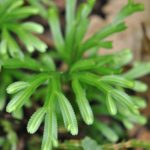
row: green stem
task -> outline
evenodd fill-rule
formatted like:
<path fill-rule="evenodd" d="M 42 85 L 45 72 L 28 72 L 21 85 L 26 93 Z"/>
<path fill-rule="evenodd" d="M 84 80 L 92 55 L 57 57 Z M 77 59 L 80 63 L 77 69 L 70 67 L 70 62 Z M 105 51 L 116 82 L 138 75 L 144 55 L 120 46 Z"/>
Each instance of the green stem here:
<path fill-rule="evenodd" d="M 144 148 L 148 150 L 149 148 L 150 150 L 150 143 L 148 141 L 144 141 L 133 139 L 134 140 L 125 141 L 127 142 L 123 142 L 116 144 L 112 144 L 104 145 L 101 147 L 105 150 L 105 149 L 110 150 L 119 150 L 131 148 Z"/>
<path fill-rule="evenodd" d="M 149 148 L 150 150 L 150 143 L 147 141 L 145 141 L 134 139 L 130 140 L 125 142 L 123 142 L 116 144 L 105 144 L 101 146 L 103 150 L 121 150 L 131 148 L 143 148 L 148 150 Z M 57 146 L 56 150 L 83 150 L 81 143 L 79 140 L 73 140 L 75 141 L 70 141 L 62 144 L 60 143 L 58 147 Z"/>

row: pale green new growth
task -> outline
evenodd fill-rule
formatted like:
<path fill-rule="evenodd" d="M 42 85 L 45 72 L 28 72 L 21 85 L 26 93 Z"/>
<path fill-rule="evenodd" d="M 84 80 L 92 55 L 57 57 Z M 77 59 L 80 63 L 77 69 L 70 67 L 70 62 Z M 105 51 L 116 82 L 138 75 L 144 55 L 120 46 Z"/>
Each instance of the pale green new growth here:
<path fill-rule="evenodd" d="M 110 92 L 107 94 L 106 103 L 107 108 L 111 115 L 116 115 L 117 114 L 117 110 L 115 102 L 112 97 L 111 92 Z"/>
<path fill-rule="evenodd" d="M 36 79 L 31 82 L 30 81 L 30 86 L 25 88 L 24 90 L 18 92 L 12 99 L 8 104 L 6 108 L 7 112 L 11 112 L 17 110 L 15 109 L 20 109 L 25 103 L 33 93 L 39 85 L 43 83 L 47 78 L 47 75 L 43 74 L 41 74 L 37 76 L 36 75 L 37 79 Z"/>
<path fill-rule="evenodd" d="M 50 110 L 46 115 L 44 125 L 44 133 L 42 143 L 42 148 L 40 149 L 44 150 L 47 150 L 52 149 L 52 113 L 51 115 Z"/>
<path fill-rule="evenodd" d="M 83 119 L 85 122 L 85 123 L 89 125 L 93 123 L 94 119 L 92 110 L 87 98 L 86 99 L 86 95 L 85 91 L 80 84 L 77 78 L 74 78 L 72 84 L 73 90 L 76 96 L 76 100 L 81 114 Z"/>
<path fill-rule="evenodd" d="M 33 33 L 43 33 L 44 29 L 40 24 L 32 22 L 25 22 L 23 23 L 21 22 L 22 20 L 27 18 L 27 17 L 35 15 L 39 13 L 39 11 L 36 7 L 28 6 L 24 6 L 24 2 L 23 0 L 19 0 L 14 2 L 13 0 L 5 0 L 2 2 L 0 2 L 0 29 L 1 33 L 0 38 L 1 38 L 0 45 L 0 56 L 2 56 L 5 58 L 12 57 L 23 58 L 23 54 L 19 45 L 18 42 L 15 41 L 12 35 L 12 33 L 16 34 L 25 46 L 26 48 L 29 52 L 33 52 L 36 49 L 41 52 L 45 52 L 47 47 L 47 45 L 35 36 Z"/>
<path fill-rule="evenodd" d="M 133 90 L 137 91 L 138 92 L 144 92 L 148 90 L 148 86 L 144 83 L 139 81 L 135 81 L 135 84 Z"/>
<path fill-rule="evenodd" d="M 21 90 L 25 89 L 27 87 L 31 85 L 27 82 L 21 81 L 17 81 L 19 82 L 15 82 L 8 86 L 6 90 L 7 90 L 7 93 L 12 94 L 13 94 L 20 91 Z"/>
<path fill-rule="evenodd" d="M 31 32 L 38 33 L 40 34 L 44 32 L 44 28 L 40 25 L 36 23 L 32 22 L 24 22 L 26 23 L 22 23 L 21 26 L 26 30 Z"/>
<path fill-rule="evenodd" d="M 39 108 L 31 117 L 28 123 L 27 127 L 27 131 L 32 134 L 36 132 L 41 124 L 44 118 L 45 112 L 46 110 L 43 108 Z"/>
<path fill-rule="evenodd" d="M 25 103 L 26 99 L 27 101 L 28 99 L 31 95 L 33 91 L 32 92 L 31 88 L 27 88 L 29 89 L 25 89 L 25 90 L 20 92 L 16 94 L 8 104 L 6 108 L 6 111 L 10 113 L 16 110 L 17 109 L 21 108 Z"/>
<path fill-rule="evenodd" d="M 78 133 L 78 129 L 76 117 L 73 109 L 70 103 L 64 95 L 60 93 L 56 93 L 58 94 L 56 95 L 58 100 L 60 109 L 64 120 L 64 123 L 68 131 L 70 131 L 72 135 L 77 135 Z"/>

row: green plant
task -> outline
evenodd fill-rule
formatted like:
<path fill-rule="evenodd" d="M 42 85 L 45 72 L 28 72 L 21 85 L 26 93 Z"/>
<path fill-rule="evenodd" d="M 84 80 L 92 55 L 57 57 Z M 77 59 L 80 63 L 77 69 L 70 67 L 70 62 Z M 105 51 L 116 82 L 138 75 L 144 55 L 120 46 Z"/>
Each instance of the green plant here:
<path fill-rule="evenodd" d="M 28 132 L 32 134 L 38 130 L 42 122 L 44 121 L 44 132 L 42 144 L 42 150 L 49 150 L 59 145 L 58 140 L 58 128 L 57 121 L 60 125 L 63 118 L 65 128 L 73 135 L 78 135 L 78 130 L 77 115 L 80 122 L 82 118 L 87 125 L 92 125 L 93 130 L 100 131 L 103 136 L 112 142 L 116 142 L 119 137 L 107 124 L 100 121 L 96 116 L 101 115 L 106 115 L 111 117 L 112 121 L 116 120 L 124 124 L 126 128 L 130 128 L 136 123 L 143 124 L 146 122 L 146 118 L 139 113 L 139 109 L 145 106 L 145 104 L 142 98 L 131 96 L 127 94 L 126 89 L 142 92 L 146 91 L 147 87 L 143 82 L 136 80 L 138 78 L 150 72 L 150 63 L 138 63 L 130 70 L 125 73 L 122 68 L 132 60 L 132 54 L 130 50 L 126 49 L 114 54 L 106 55 L 97 55 L 97 51 L 101 48 L 112 48 L 112 42 L 105 40 L 105 38 L 115 33 L 123 31 L 127 28 L 125 24 L 124 19 L 129 16 L 138 11 L 143 11 L 144 7 L 142 4 L 136 4 L 133 0 L 129 0 L 127 5 L 125 5 L 114 19 L 112 23 L 101 29 L 86 41 L 84 39 L 89 23 L 88 17 L 91 12 L 95 2 L 95 0 L 89 0 L 81 5 L 76 12 L 76 0 L 71 1 L 69 0 L 66 1 L 66 25 L 65 36 L 62 35 L 57 8 L 54 4 L 49 8 L 46 15 L 42 15 L 48 20 L 51 30 L 56 50 L 52 56 L 47 52 L 39 55 L 36 59 L 27 54 L 23 57 L 22 57 L 13 52 L 22 52 L 15 46 L 16 43 L 13 39 L 9 43 L 5 42 L 11 39 L 5 35 L 7 23 L 8 22 L 4 20 L 15 19 L 14 24 L 11 24 L 9 29 L 16 33 L 23 41 L 28 51 L 32 52 L 34 47 L 40 51 L 45 51 L 46 46 L 29 32 L 32 31 L 40 33 L 44 30 L 40 25 L 33 23 L 17 23 L 18 17 L 12 15 L 11 12 L 7 17 L 8 6 L 7 8 L 7 3 L 11 6 L 9 10 L 17 9 L 24 12 L 27 6 L 20 7 L 23 1 L 19 1 L 10 5 L 14 0 L 6 0 L 6 2 L 0 6 L 6 15 L 0 26 L 1 34 L 1 46 L 0 50 L 1 58 L 0 63 L 2 67 L 2 79 L 7 77 L 7 82 L 3 82 L 3 87 L 6 87 L 10 82 L 16 78 L 20 80 L 9 85 L 6 90 L 8 94 L 12 94 L 14 95 L 7 105 L 6 111 L 10 113 L 15 113 L 17 117 L 22 110 L 23 106 L 28 106 L 30 98 L 31 108 L 34 99 L 42 100 L 43 105 L 38 107 L 29 120 L 27 127 Z M 60 61 L 66 65 L 66 70 L 60 70 L 60 68 L 55 65 L 55 56 Z M 18 14 L 20 20 L 38 11 L 33 11 L 34 9 L 29 10 L 26 13 Z M 3 52 L 6 52 L 6 43 L 8 46 L 9 52 L 13 58 L 4 57 Z M 38 2 L 30 1 L 32 4 L 40 6 L 42 5 Z M 98 105 L 89 105 L 94 101 Z M 83 57 L 85 52 L 88 54 L 87 57 Z M 77 106 L 81 115 L 78 115 Z M 10 36 L 9 32 L 6 33 Z"/>

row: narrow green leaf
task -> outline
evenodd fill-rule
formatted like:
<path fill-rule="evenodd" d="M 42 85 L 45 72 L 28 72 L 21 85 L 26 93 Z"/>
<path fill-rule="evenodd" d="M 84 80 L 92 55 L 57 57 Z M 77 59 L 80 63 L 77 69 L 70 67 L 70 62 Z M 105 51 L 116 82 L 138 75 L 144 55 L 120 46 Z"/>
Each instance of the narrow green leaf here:
<path fill-rule="evenodd" d="M 28 34 L 29 32 L 24 30 L 23 27 L 22 29 L 20 24 L 10 24 L 9 26 L 9 30 L 15 33 L 16 35 L 17 33 L 17 36 L 21 39 L 23 43 L 27 48 L 27 49 L 30 53 L 34 51 L 34 48 Z"/>
<path fill-rule="evenodd" d="M 0 15 L 1 19 L 3 15 L 4 17 L 4 14 L 11 5 L 13 5 L 14 1 L 12 0 L 6 0 L 4 1 L 0 1 Z"/>
<path fill-rule="evenodd" d="M 116 20 L 122 21 L 122 20 L 136 12 L 143 11 L 144 9 L 144 5 L 140 3 L 134 3 L 134 0 L 128 0 L 128 4 L 124 6 L 118 14 L 116 18 Z"/>
<path fill-rule="evenodd" d="M 137 115 L 136 117 L 135 115 L 135 123 L 140 123 L 138 124 L 145 125 L 147 122 L 147 118 L 146 117 L 141 115 Z"/>
<path fill-rule="evenodd" d="M 36 7 L 39 11 L 38 12 L 40 13 L 37 13 L 45 19 L 47 19 L 47 8 L 46 10 L 44 5 L 40 5 L 42 4 L 38 1 L 40 0 L 29 0 L 27 1 L 31 4 L 29 5 Z M 50 0 L 49 2 L 51 2 Z"/>
<path fill-rule="evenodd" d="M 87 98 L 86 99 L 86 95 L 85 91 L 80 84 L 77 78 L 73 78 L 72 85 L 73 90 L 76 96 L 76 100 L 81 114 L 83 119 L 85 122 L 85 123 L 89 125 L 93 123 L 94 119 L 92 110 Z"/>
<path fill-rule="evenodd" d="M 18 0 L 20 1 L 17 1 L 13 3 L 8 7 L 10 8 L 7 8 L 7 12 L 5 13 L 10 13 L 11 12 L 17 8 L 23 5 L 24 1 L 22 0 Z"/>
<path fill-rule="evenodd" d="M 139 114 L 139 115 L 133 115 L 133 114 L 131 114 L 124 119 L 120 119 L 123 120 L 123 122 L 125 126 L 127 125 L 128 128 L 128 123 L 129 125 L 131 124 L 137 124 L 138 123 L 138 124 L 144 125 L 147 122 L 147 118 L 146 117 Z M 133 127 L 132 125 L 131 127 Z M 129 123 L 131 123 L 129 124 Z M 129 127 L 130 127 L 130 126 Z"/>
<path fill-rule="evenodd" d="M 123 122 L 124 126 L 129 130 L 130 130 L 134 127 L 133 123 L 129 121 L 126 119 L 124 119 Z"/>
<path fill-rule="evenodd" d="M 28 123 L 27 127 L 27 131 L 32 134 L 36 132 L 41 124 L 44 118 L 45 112 L 46 112 L 45 108 L 40 108 L 35 112 L 34 113 L 31 117 Z"/>
<path fill-rule="evenodd" d="M 41 74 L 37 76 L 36 77 L 31 83 L 30 81 L 30 86 L 26 88 L 26 89 L 16 94 L 8 104 L 6 108 L 7 113 L 8 112 L 11 112 L 22 107 L 29 98 L 34 92 L 36 88 L 46 80 L 48 76 L 47 74 Z"/>
<path fill-rule="evenodd" d="M 44 106 L 47 111 L 47 115 L 49 115 L 49 122 L 50 120 L 49 128 L 50 132 L 51 136 L 50 134 L 51 138 L 50 136 L 48 140 L 48 136 L 47 139 L 48 141 L 52 142 L 52 145 L 56 146 L 54 147 L 58 146 L 58 137 L 57 124 L 57 120 L 55 111 L 56 95 L 54 94 L 57 89 L 56 87 L 57 87 L 56 83 L 57 84 L 54 79 L 52 81 L 50 78 L 48 85 L 47 93 L 46 98 L 44 105 Z M 48 143 L 46 141 L 45 141 L 45 143 Z M 48 144 L 46 144 L 44 144 L 46 145 Z"/>
<path fill-rule="evenodd" d="M 144 83 L 139 81 L 135 81 L 135 84 L 133 90 L 137 91 L 138 92 L 146 92 L 148 88 L 148 86 Z"/>
<path fill-rule="evenodd" d="M 61 31 L 61 30 L 58 14 L 58 10 L 55 8 L 51 8 L 50 10 L 49 8 L 48 14 L 48 18 L 49 24 L 51 28 L 52 33 L 54 40 L 55 45 L 58 51 L 62 53 L 62 52 L 64 48 L 64 41 Z"/>
<path fill-rule="evenodd" d="M 66 29 L 65 33 L 66 31 L 65 36 L 65 44 L 66 54 L 67 52 L 66 56 L 68 54 L 67 58 L 68 58 L 70 62 L 70 59 L 69 58 L 74 48 L 74 44 L 75 40 L 74 42 L 76 31 L 76 27 L 77 29 L 76 24 L 75 15 L 75 11 L 77 0 L 71 0 L 73 1 L 67 0 L 66 1 Z"/>
<path fill-rule="evenodd" d="M 53 137 L 52 142 L 55 148 L 56 147 L 58 146 L 58 132 L 57 129 L 58 131 L 57 127 L 58 129 L 57 124 L 57 119 L 56 114 L 57 113 L 53 112 L 52 117 L 52 133 Z"/>
<path fill-rule="evenodd" d="M 140 109 L 142 109 L 146 107 L 147 105 L 146 100 L 141 97 L 132 96 L 133 101 L 136 106 Z"/>
<path fill-rule="evenodd" d="M 93 8 L 94 4 L 95 4 L 96 0 L 87 0 L 88 3 L 91 8 Z"/>
<path fill-rule="evenodd" d="M 27 30 L 31 30 L 33 31 L 33 29 L 30 28 L 30 29 L 29 28 L 29 27 L 25 27 L 25 29 L 22 25 L 18 24 L 11 24 L 13 25 L 9 25 L 9 29 L 13 32 L 17 34 L 27 48 L 27 49 L 29 52 L 33 52 L 34 50 L 35 49 L 36 49 L 41 52 L 45 52 L 47 47 L 47 45 L 42 41 L 34 35 L 29 31 Z M 38 28 L 42 28 L 42 26 L 40 27 L 35 27 L 37 26 L 41 26 L 37 24 L 34 24 L 34 30 L 40 30 L 42 29 L 36 29 Z M 28 22 L 30 23 L 25 23 L 25 26 L 29 25 L 30 27 L 31 25 L 33 23 Z"/>
<path fill-rule="evenodd" d="M 66 27 L 67 25 L 66 30 L 66 32 L 67 36 L 72 29 L 75 17 L 75 10 L 77 1 L 75 0 L 69 1 L 71 0 L 66 0 Z"/>
<path fill-rule="evenodd" d="M 42 146 L 41 149 L 44 150 L 52 150 L 52 117 L 50 112 L 49 111 L 46 115 L 44 125 L 44 133 L 42 142 Z"/>
<path fill-rule="evenodd" d="M 25 7 L 15 9 L 15 10 L 11 12 L 12 13 L 5 16 L 6 17 L 5 21 L 14 21 L 15 19 L 15 21 L 19 19 L 24 19 L 32 15 L 34 15 L 38 13 L 38 9 L 34 7 L 30 6 L 23 6 Z"/>
<path fill-rule="evenodd" d="M 65 46 L 66 54 L 65 54 L 68 60 L 71 61 L 72 61 L 70 57 L 72 54 L 74 50 L 74 44 L 75 40 L 74 42 L 75 35 L 77 31 L 76 30 L 76 24 L 75 23 L 71 26 L 73 26 L 70 30 L 70 32 L 66 35 L 65 40 Z"/>
<path fill-rule="evenodd" d="M 111 93 L 110 91 L 107 95 L 106 101 L 106 105 L 108 110 L 111 115 L 116 115 L 117 114 L 117 110 L 116 105 L 112 97 Z"/>
<path fill-rule="evenodd" d="M 8 94 L 13 94 L 28 87 L 31 85 L 27 82 L 21 81 L 17 81 L 19 82 L 15 82 L 9 85 L 6 90 Z"/>
<path fill-rule="evenodd" d="M 114 142 L 118 141 L 118 137 L 119 138 L 117 134 L 109 127 L 105 124 L 101 122 L 97 121 L 96 122 L 95 120 L 94 125 L 103 135 L 104 136 L 109 140 L 109 141 Z"/>
<path fill-rule="evenodd" d="M 36 33 L 43 33 L 44 29 L 43 26 L 37 23 L 33 22 L 25 22 L 20 25 L 25 29 L 25 30 Z"/>
<path fill-rule="evenodd" d="M 37 71 L 41 71 L 48 70 L 44 67 L 40 64 L 40 63 L 33 59 L 29 57 L 24 57 L 23 59 L 15 58 L 8 59 L 2 60 L 2 65 L 4 68 L 11 69 L 19 69 L 19 68 L 32 70 Z"/>
<path fill-rule="evenodd" d="M 89 3 L 85 3 L 79 6 L 79 10 L 78 8 L 76 18 L 76 22 L 77 28 L 76 26 L 75 42 L 75 49 L 80 50 L 81 43 L 83 41 L 85 34 L 86 36 L 86 32 L 88 29 L 89 23 L 88 16 L 91 12 L 95 2 L 95 0 L 91 0 L 89 1 L 87 2 Z M 78 54 L 79 56 L 82 54 Z M 81 53 L 80 51 L 78 52 Z"/>
<path fill-rule="evenodd" d="M 47 52 L 46 54 L 42 54 L 41 56 L 41 60 L 44 65 L 51 71 L 55 71 L 56 69 L 56 68 L 53 58 L 49 55 L 47 55 Z"/>
<path fill-rule="evenodd" d="M 6 93 L 4 92 L 5 90 L 5 83 L 4 85 L 1 81 L 0 88 L 0 110 L 1 112 L 4 108 L 6 101 Z"/>
<path fill-rule="evenodd" d="M 110 41 L 102 41 L 96 40 L 92 42 L 90 42 L 86 44 L 82 47 L 80 49 L 80 53 L 82 53 L 82 54 L 88 50 L 88 51 L 92 51 L 92 49 L 95 53 L 101 48 L 109 48 L 109 49 L 113 47 L 112 44 L 112 42 Z"/>
<path fill-rule="evenodd" d="M 87 72 L 83 72 L 83 73 L 78 74 L 78 76 L 81 82 L 84 82 L 93 86 L 96 87 L 99 85 L 98 82 L 100 78 L 98 78 L 100 77 L 92 73 Z"/>
<path fill-rule="evenodd" d="M 101 41 L 95 45 L 97 45 L 97 48 L 107 48 L 108 49 L 113 48 L 113 44 L 112 41 Z"/>
<path fill-rule="evenodd" d="M 81 73 L 78 75 L 77 75 L 80 81 L 85 83 L 91 86 L 95 87 L 99 90 L 103 92 L 105 94 L 113 89 L 112 87 L 105 83 L 101 81 L 100 82 L 100 77 L 99 76 L 92 73 L 87 72 L 83 72 Z"/>
<path fill-rule="evenodd" d="M 134 88 L 135 84 L 135 82 L 131 80 L 129 80 L 125 78 L 121 77 L 123 76 L 111 75 L 107 75 L 109 76 L 104 76 L 100 78 L 101 81 L 112 84 L 112 85 L 117 86 L 115 85 L 127 88 Z"/>
<path fill-rule="evenodd" d="M 102 64 L 98 64 L 98 66 L 97 64 L 93 70 L 96 74 L 108 76 L 107 75 L 117 74 L 116 75 L 121 73 L 122 72 L 122 68 L 120 68 L 116 66 L 117 67 L 105 66 L 99 66 Z"/>
<path fill-rule="evenodd" d="M 112 44 L 112 42 L 110 41 L 101 41 L 97 40 L 99 41 L 94 41 L 85 45 L 85 46 L 80 48 L 80 53 L 82 54 L 87 51 L 88 54 L 92 53 L 96 54 L 97 51 L 101 48 L 109 48 L 109 49 L 113 47 Z"/>
<path fill-rule="evenodd" d="M 72 65 L 70 72 L 80 71 L 85 70 L 94 69 L 92 68 L 96 66 L 94 65 L 96 65 L 94 60 L 92 59 L 86 59 L 84 60 L 80 60 L 76 62 L 76 63 Z"/>
<path fill-rule="evenodd" d="M 56 147 L 58 146 L 58 141 L 57 137 L 58 139 L 57 134 L 58 134 L 57 131 L 57 120 L 56 115 L 53 109 L 49 108 L 48 107 L 45 119 L 44 128 L 44 133 L 42 143 L 42 150 L 50 150 L 52 149 L 52 145 Z"/>
<path fill-rule="evenodd" d="M 126 27 L 124 23 L 125 22 L 120 22 L 122 23 L 113 23 L 107 26 L 102 29 L 97 33 L 95 34 L 84 43 L 83 44 L 80 49 L 89 49 L 93 47 L 94 46 L 95 48 L 95 40 L 98 44 L 98 41 L 100 41 L 108 36 L 114 34 L 112 33 L 120 32 L 126 29 Z"/>
<path fill-rule="evenodd" d="M 31 88 L 28 88 L 16 94 L 7 105 L 6 110 L 6 111 L 10 113 L 17 109 L 18 107 L 18 109 L 22 107 L 24 104 L 27 99 L 28 101 L 28 99 L 31 95 L 33 91 L 32 90 Z"/>
<path fill-rule="evenodd" d="M 1 40 L 0 45 L 0 55 L 5 56 L 7 55 L 7 44 L 6 40 Z"/>
<path fill-rule="evenodd" d="M 141 62 L 139 63 L 137 63 L 132 69 L 127 72 L 123 74 L 123 76 L 129 79 L 136 79 L 141 77 L 150 73 L 150 63 L 146 62 L 148 63 L 144 62 L 143 63 Z"/>
<path fill-rule="evenodd" d="M 28 32 L 28 36 L 30 36 L 30 40 L 35 49 L 36 49 L 40 52 L 45 52 L 47 48 L 47 45 L 42 41 L 35 36 L 29 33 Z"/>
<path fill-rule="evenodd" d="M 120 66 L 121 67 L 128 64 L 132 59 L 133 58 L 133 54 L 131 50 L 129 49 L 125 49 L 123 50 L 122 50 L 116 54 L 116 53 L 113 55 L 112 60 L 111 62 L 113 66 L 114 66 L 114 65 L 119 67 Z"/>
<path fill-rule="evenodd" d="M 121 121 L 123 117 L 124 118 L 127 118 L 133 114 L 133 113 L 127 106 L 127 105 L 121 102 L 117 102 L 116 105 L 117 103 L 118 112 L 120 112 L 116 115 L 118 115 L 117 118 L 119 116 Z M 137 115 L 137 114 L 136 113 L 136 115 Z M 120 117 L 120 116 L 121 116 L 122 117 Z"/>
<path fill-rule="evenodd" d="M 103 55 L 99 56 L 101 55 L 95 55 L 97 56 L 93 56 L 93 58 L 96 62 L 96 67 L 105 67 L 103 66 L 108 65 L 113 62 L 112 61 L 112 60 L 114 56 L 115 55 Z"/>
<path fill-rule="evenodd" d="M 115 89 L 111 91 L 113 98 L 120 103 L 122 103 L 128 107 L 133 113 L 138 114 L 139 114 L 139 112 L 136 105 L 132 102 L 132 100 L 129 95 L 126 94 L 126 93 L 116 89 Z"/>
<path fill-rule="evenodd" d="M 88 2 L 86 3 L 81 4 L 78 9 L 77 14 L 77 20 L 80 20 L 81 21 L 88 17 L 88 16 L 91 12 L 93 8 L 96 1 L 97 0 L 88 0 Z"/>
<path fill-rule="evenodd" d="M 91 44 L 92 48 L 88 50 L 87 49 L 86 47 L 83 49 L 80 50 L 83 51 L 82 54 L 85 50 L 87 55 L 88 56 L 92 56 L 90 57 L 95 56 L 97 56 L 97 52 L 101 49 L 100 48 L 110 49 L 113 48 L 113 44 L 112 41 L 100 41 L 96 42 L 95 40 L 95 47 L 93 42 L 93 45 L 91 42 L 92 46 Z"/>
<path fill-rule="evenodd" d="M 79 23 L 77 24 L 75 38 L 75 43 L 73 44 L 77 45 L 75 47 L 79 48 L 82 41 L 83 41 L 85 34 L 86 36 L 86 32 L 88 29 L 89 21 L 86 17 L 85 19 L 80 19 Z"/>
<path fill-rule="evenodd" d="M 11 35 L 9 34 L 8 30 L 4 29 L 3 28 L 2 35 L 3 33 L 3 37 L 7 44 L 8 50 L 8 51 L 11 57 L 18 58 L 16 57 L 22 58 L 23 56 L 23 54 L 20 49 L 18 45 Z"/>
<path fill-rule="evenodd" d="M 123 21 L 125 17 L 127 17 L 129 15 L 133 14 L 134 12 L 143 10 L 143 5 L 138 4 L 134 4 L 134 3 L 130 1 L 127 6 L 124 7 L 119 14 L 119 17 L 111 24 L 105 27 L 97 33 L 95 34 L 88 40 L 82 45 L 80 49 L 90 49 L 93 45 L 91 44 L 95 42 L 93 41 L 98 41 L 99 39 L 99 41 L 107 37 L 108 36 L 114 34 L 112 33 L 120 32 L 126 29 L 126 27 Z M 87 48 L 84 48 L 85 47 Z"/>
<path fill-rule="evenodd" d="M 130 49 L 124 49 L 120 51 L 119 52 L 107 55 L 97 56 L 97 55 L 93 57 L 96 61 L 97 67 L 98 68 L 102 71 L 104 70 L 102 69 L 101 70 L 101 66 L 103 68 L 105 67 L 106 68 L 105 66 L 109 66 L 107 67 L 108 69 L 112 69 L 114 70 L 128 64 L 132 59 L 133 57 L 132 53 Z"/>
<path fill-rule="evenodd" d="M 70 131 L 72 135 L 77 135 L 78 133 L 78 129 L 76 117 L 73 109 L 70 103 L 65 96 L 61 93 L 57 93 L 57 97 L 58 99 L 59 105 L 64 121 L 66 128 Z"/>

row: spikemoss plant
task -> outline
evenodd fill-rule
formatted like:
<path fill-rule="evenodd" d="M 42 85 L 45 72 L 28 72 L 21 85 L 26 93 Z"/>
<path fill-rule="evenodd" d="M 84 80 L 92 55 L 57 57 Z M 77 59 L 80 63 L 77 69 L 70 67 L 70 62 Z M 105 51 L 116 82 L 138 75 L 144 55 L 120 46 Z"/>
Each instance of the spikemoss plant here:
<path fill-rule="evenodd" d="M 78 126 L 77 115 L 79 122 L 82 118 L 86 125 L 92 125 L 91 128 L 94 128 L 109 140 L 115 143 L 118 139 L 118 135 L 105 123 L 98 120 L 96 116 L 106 115 L 124 124 L 125 127 L 130 128 L 136 123 L 143 124 L 146 122 L 146 118 L 140 114 L 139 109 L 145 106 L 144 102 L 141 98 L 128 95 L 126 89 L 140 92 L 144 92 L 147 88 L 147 85 L 136 79 L 150 72 L 150 63 L 137 63 L 131 70 L 124 72 L 123 67 L 130 62 L 132 58 L 132 54 L 129 49 L 121 50 L 120 52 L 108 55 L 97 55 L 97 51 L 101 48 L 112 48 L 112 42 L 104 39 L 111 35 L 123 31 L 127 28 L 124 19 L 136 12 L 143 11 L 144 7 L 142 4 L 138 4 L 131 0 L 122 8 L 114 19 L 112 23 L 101 29 L 87 40 L 85 42 L 84 38 L 89 25 L 89 21 L 88 17 L 91 12 L 95 2 L 95 0 L 87 0 L 87 2 L 80 5 L 76 11 L 76 0 L 66 0 L 66 22 L 65 35 L 62 34 L 58 10 L 56 6 L 52 5 L 48 10 L 45 16 L 49 24 L 52 34 L 56 50 L 55 55 L 59 61 L 67 66 L 66 69 L 61 71 L 55 64 L 55 56 L 53 60 L 50 54 L 46 52 L 42 54 L 36 59 L 27 54 L 23 57 L 5 58 L 1 54 L 1 64 L 4 75 L 8 74 L 20 80 L 9 85 L 6 90 L 8 94 L 13 94 L 12 98 L 7 105 L 6 110 L 8 113 L 20 112 L 24 106 L 27 106 L 27 103 L 35 98 L 42 100 L 43 105 L 42 105 L 34 112 L 29 121 L 27 127 L 27 131 L 33 135 L 39 128 L 42 122 L 44 122 L 44 129 L 42 145 L 42 150 L 51 150 L 53 146 L 57 147 L 59 145 L 58 140 L 58 127 L 57 123 L 60 122 L 62 116 L 65 128 L 73 135 L 77 135 L 79 131 Z M 23 7 L 20 8 L 22 0 L 14 3 L 14 6 L 9 4 L 14 0 L 7 0 L 9 7 L 6 8 L 7 3 L 1 4 L 1 9 L 4 5 L 5 10 L 0 9 L 0 11 L 4 11 L 6 17 L 2 17 L 0 28 L 1 32 L 1 53 L 6 52 L 6 48 L 8 44 L 9 53 L 11 54 L 18 50 L 18 46 L 14 47 L 15 43 L 14 39 L 10 41 L 10 35 L 6 27 L 16 33 L 23 41 L 28 51 L 32 52 L 34 48 L 43 52 L 46 46 L 31 34 L 30 31 L 35 31 L 39 33 L 43 30 L 42 27 L 34 23 L 18 23 L 16 19 L 21 19 L 26 17 L 35 12 L 34 9 Z M 14 16 L 10 11 L 14 10 L 13 13 L 22 12 Z M 22 69 L 29 70 L 29 72 L 22 72 Z M 9 24 L 12 18 L 14 20 L 13 24 Z M 94 101 L 97 105 L 89 105 Z M 64 85 L 70 90 L 65 90 Z M 77 104 L 78 110 L 74 111 Z M 86 51 L 87 57 L 83 56 Z M 30 1 L 35 5 L 34 1 Z"/>

